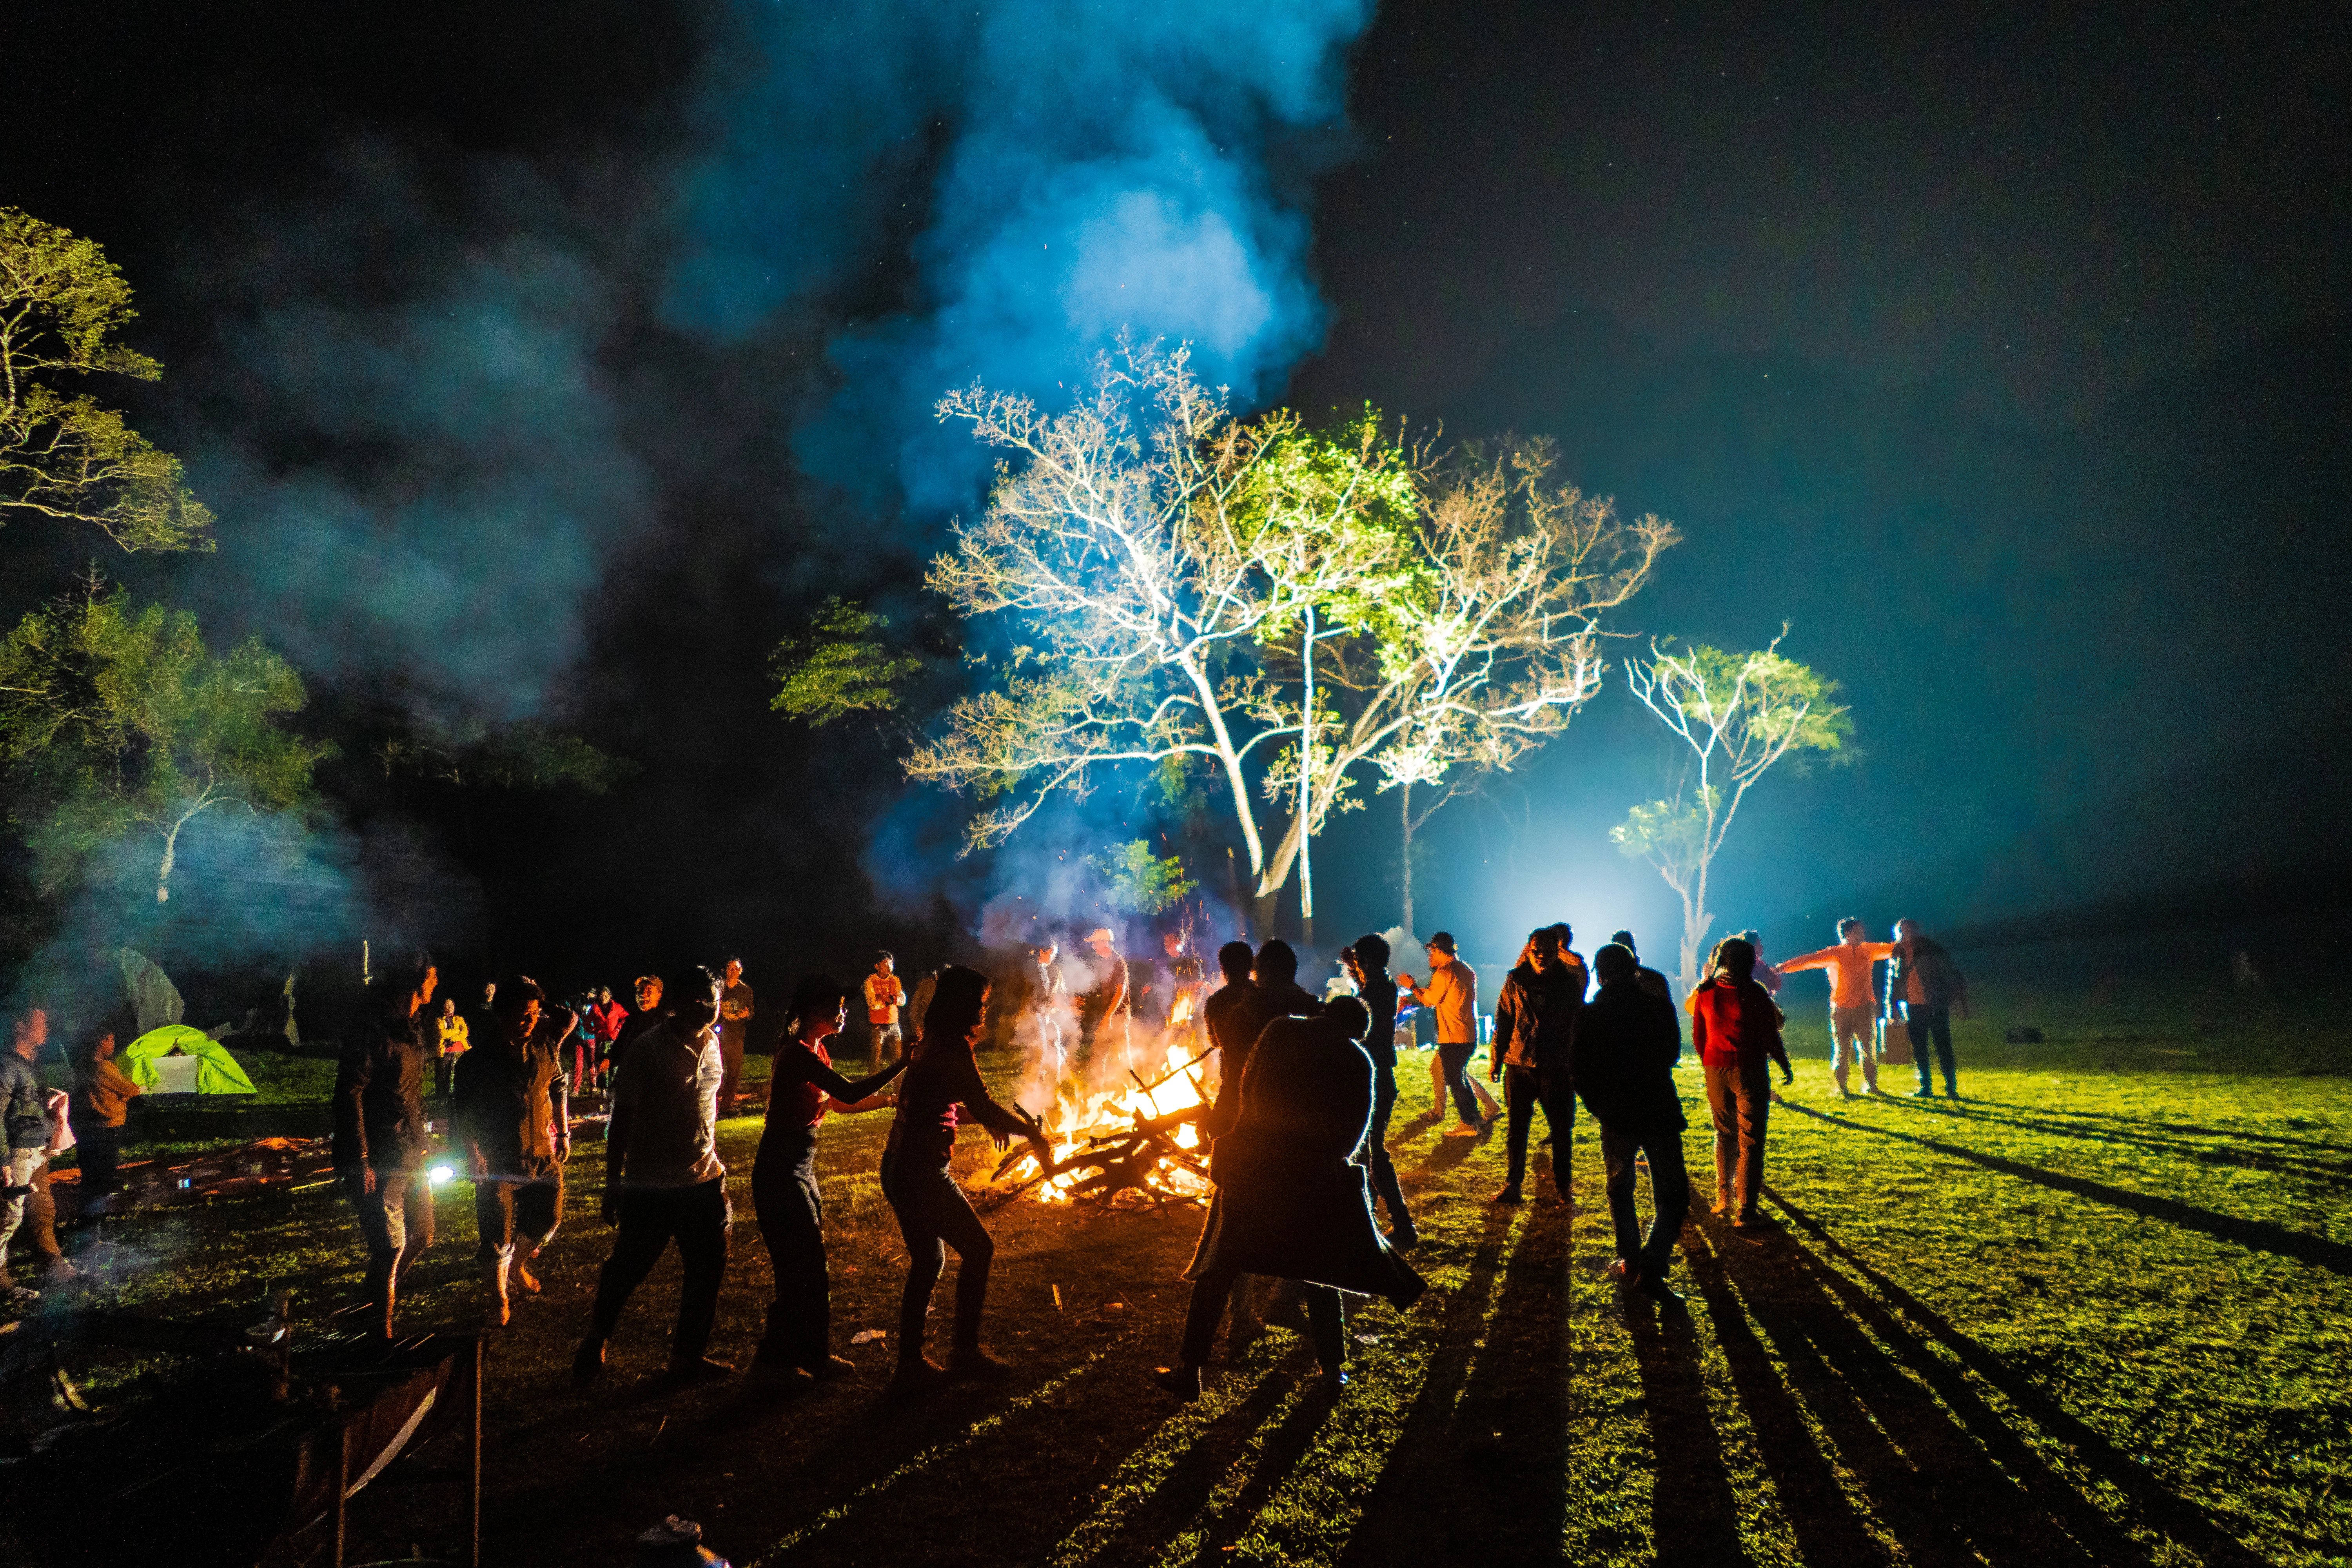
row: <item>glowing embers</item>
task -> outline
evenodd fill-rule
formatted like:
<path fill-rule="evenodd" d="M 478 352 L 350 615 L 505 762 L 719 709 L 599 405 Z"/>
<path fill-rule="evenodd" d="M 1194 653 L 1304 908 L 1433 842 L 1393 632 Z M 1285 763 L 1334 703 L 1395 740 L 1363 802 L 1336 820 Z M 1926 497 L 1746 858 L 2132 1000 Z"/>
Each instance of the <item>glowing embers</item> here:
<path fill-rule="evenodd" d="M 1129 1085 L 1089 1092 L 1080 1084 L 1066 1081 L 1044 1121 L 1053 1139 L 1054 1164 L 1042 1171 L 1031 1148 L 1019 1144 L 996 1167 L 986 1186 L 998 1203 L 1027 1192 L 1045 1203 L 1070 1203 L 1085 1197 L 1106 1206 L 1160 1206 L 1170 1203 L 1205 1201 L 1210 1194 L 1204 1142 L 1198 1123 L 1210 1106 L 1209 1088 L 1197 1074 L 1199 1058 L 1189 1053 L 1195 1037 L 1190 1028 L 1191 996 L 1181 995 L 1162 1037 L 1162 1069 L 1158 1079 L 1148 1080 L 1129 1068 Z"/>

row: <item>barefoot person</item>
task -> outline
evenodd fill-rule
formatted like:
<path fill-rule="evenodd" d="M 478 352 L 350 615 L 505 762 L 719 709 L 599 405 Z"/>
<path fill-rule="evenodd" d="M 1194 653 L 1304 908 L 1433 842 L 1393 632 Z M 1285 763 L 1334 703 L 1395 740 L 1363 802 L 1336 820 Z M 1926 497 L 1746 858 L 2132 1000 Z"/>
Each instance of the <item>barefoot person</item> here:
<path fill-rule="evenodd" d="M 658 1026 L 633 1037 L 614 1080 L 602 1216 L 618 1228 L 613 1250 L 601 1272 L 588 1334 L 574 1358 L 574 1381 L 591 1383 L 604 1368 L 607 1343 L 633 1291 L 646 1279 L 674 1238 L 683 1271 L 668 1370 L 672 1381 L 689 1384 L 723 1377 L 734 1368 L 708 1355 L 731 1234 L 731 1208 L 714 1135 L 725 1066 L 719 1035 L 721 983 L 698 964 L 668 978 L 664 986 L 667 1010 Z"/>
<path fill-rule="evenodd" d="M 1610 1272 L 1622 1286 L 1669 1300 L 1674 1294 L 1666 1283 L 1674 1245 L 1687 1212 L 1690 1194 L 1682 1142 L 1685 1123 L 1673 1075 L 1680 1047 L 1680 1027 L 1671 1001 L 1644 984 L 1633 949 L 1612 942 L 1593 955 L 1600 988 L 1577 1016 L 1569 1065 L 1577 1093 L 1600 1123 L 1607 1194 L 1618 1257 Z M 1638 1159 L 1647 1161 L 1654 1215 L 1645 1240 L 1640 1229 L 1634 1195 Z"/>
<path fill-rule="evenodd" d="M 751 1374 L 769 1382 L 829 1377 L 853 1370 L 849 1362 L 830 1352 L 829 1282 L 819 1188 L 814 1164 L 818 1130 L 828 1111 L 860 1112 L 883 1107 L 878 1091 L 907 1068 L 904 1055 L 881 1070 L 853 1082 L 835 1071 L 825 1041 L 838 1037 L 846 1021 L 848 988 L 823 976 L 803 980 L 794 994 L 772 1073 L 764 1129 L 752 1168 L 752 1202 L 773 1275 L 774 1293 Z"/>
<path fill-rule="evenodd" d="M 333 1164 L 356 1211 L 368 1255 L 369 1333 L 391 1337 L 399 1279 L 435 1239 L 435 1214 L 431 1183 L 423 1166 L 429 1128 L 422 1100 L 422 1086 L 434 1055 L 425 1015 L 440 978 L 430 956 L 418 954 L 383 980 L 383 1005 L 354 1025 L 341 1053 L 333 1106 Z"/>
<path fill-rule="evenodd" d="M 1848 1084 L 1851 1061 L 1859 1058 L 1867 1093 L 1878 1093 L 1874 1047 L 1878 1012 L 1877 992 L 1873 983 L 1873 966 L 1895 952 L 1895 943 L 1866 942 L 1863 921 L 1853 917 L 1838 921 L 1839 945 L 1784 961 L 1778 967 L 1782 975 L 1811 969 L 1826 969 L 1832 975 L 1831 1024 L 1833 1077 L 1842 1098 L 1852 1098 Z"/>
<path fill-rule="evenodd" d="M 1711 977 L 1694 992 L 1693 1040 L 1702 1062 L 1715 1137 L 1716 1215 L 1733 1214 L 1735 1229 L 1750 1229 L 1761 1223 L 1758 1210 L 1764 1177 L 1764 1148 L 1770 1100 L 1768 1062 L 1778 1061 L 1785 1086 L 1794 1079 L 1780 1037 L 1781 1015 L 1775 1002 L 1753 978 L 1755 949 L 1742 939 L 1727 938 L 1717 946 L 1710 964 Z"/>
<path fill-rule="evenodd" d="M 490 1296 L 486 1317 L 492 1326 L 504 1328 L 510 1322 L 509 1279 L 533 1295 L 541 1289 L 530 1266 L 553 1237 L 563 1216 L 563 1165 L 570 1152 L 569 1084 L 563 1067 L 565 1046 L 579 1020 L 569 1008 L 549 1008 L 541 987 L 527 975 L 500 982 L 492 1013 L 496 1037 L 467 1051 L 456 1072 L 453 1128 L 471 1163 L 479 1243 L 477 1255 Z"/>
<path fill-rule="evenodd" d="M 945 1377 L 989 1376 L 1004 1367 L 980 1344 L 980 1326 L 993 1254 L 992 1240 L 948 1169 L 962 1112 L 982 1123 L 999 1150 L 1014 1136 L 1028 1137 L 1042 1167 L 1052 1164 L 1051 1146 L 1039 1124 L 993 1101 L 980 1079 L 971 1047 L 982 1029 L 990 981 L 975 970 L 951 964 L 942 971 L 902 1086 L 880 1169 L 881 1188 L 896 1216 L 908 1254 L 908 1273 L 902 1299 L 898 1369 L 890 1389 L 898 1397 L 920 1395 Z M 950 1353 L 944 1370 L 923 1355 L 926 1316 L 950 1247 L 960 1258 Z"/>
<path fill-rule="evenodd" d="M 1204 1365 L 1234 1280 L 1246 1272 L 1304 1281 L 1311 1338 L 1328 1385 L 1344 1384 L 1346 1337 L 1340 1291 L 1382 1296 L 1402 1310 L 1426 1289 L 1420 1276 L 1383 1239 L 1373 1218 L 1368 1173 L 1360 1159 L 1375 1100 L 1373 1068 L 1360 1044 L 1370 1019 L 1360 999 L 1343 996 L 1316 1018 L 1285 1016 L 1269 1023 L 1250 1054 L 1234 1126 L 1213 1145 L 1210 1174 L 1217 1188 L 1188 1277 L 1193 1281 L 1177 1365 L 1155 1370 L 1154 1381 L 1187 1401 L 1200 1395 Z"/>

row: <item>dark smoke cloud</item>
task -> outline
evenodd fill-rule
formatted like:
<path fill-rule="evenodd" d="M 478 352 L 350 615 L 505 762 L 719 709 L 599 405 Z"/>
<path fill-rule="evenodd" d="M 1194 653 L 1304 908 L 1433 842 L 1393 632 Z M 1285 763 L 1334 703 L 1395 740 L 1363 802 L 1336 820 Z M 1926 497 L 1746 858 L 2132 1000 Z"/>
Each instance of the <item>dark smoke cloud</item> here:
<path fill-rule="evenodd" d="M 416 700 L 502 720 L 536 712 L 581 653 L 583 612 L 614 551 L 646 523 L 654 488 L 633 448 L 607 356 L 625 311 L 628 227 L 512 163 L 477 163 L 455 184 L 428 183 L 404 155 L 372 143 L 350 150 L 317 205 L 251 226 L 255 247 L 223 265 L 223 283 L 236 289 L 215 368 L 247 394 L 237 428 L 198 445 L 198 479 L 224 521 L 221 569 L 190 574 L 189 587 L 248 619 L 315 673 L 368 678 L 390 673 Z"/>

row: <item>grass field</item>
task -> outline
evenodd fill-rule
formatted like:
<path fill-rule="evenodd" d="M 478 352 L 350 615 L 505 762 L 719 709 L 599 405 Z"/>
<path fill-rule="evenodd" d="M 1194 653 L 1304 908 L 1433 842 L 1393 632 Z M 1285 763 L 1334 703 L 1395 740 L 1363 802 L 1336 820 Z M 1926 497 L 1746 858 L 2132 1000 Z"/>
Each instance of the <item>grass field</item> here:
<path fill-rule="evenodd" d="M 990 1340 L 1017 1375 L 906 1413 L 878 1402 L 889 1342 L 845 1349 L 855 1329 L 892 1328 L 903 1256 L 873 1177 L 885 1117 L 835 1119 L 821 1157 L 835 1268 L 836 1344 L 866 1369 L 862 1379 L 773 1405 L 726 1387 L 677 1395 L 657 1386 L 677 1271 L 667 1263 L 632 1306 L 604 1388 L 576 1397 L 562 1377 L 609 1233 L 577 1216 L 551 1249 L 545 1297 L 523 1302 L 491 1361 L 488 1561 L 499 1565 L 623 1563 L 629 1536 L 669 1511 L 695 1517 L 737 1568 L 823 1563 L 2332 1563 L 2352 1558 L 2352 1079 L 2338 1075 L 2352 1042 L 2302 1016 L 2224 995 L 2129 1016 L 2112 1004 L 2036 1010 L 1996 994 L 1960 1032 L 1963 1101 L 1838 1099 L 1805 1016 L 1791 1025 L 1800 1077 L 1772 1121 L 1769 1231 L 1737 1236 L 1701 1211 L 1682 1237 L 1683 1309 L 1623 1301 L 1601 1275 L 1612 1253 L 1591 1123 L 1577 1126 L 1574 1207 L 1493 1208 L 1501 1140 L 1444 1140 L 1431 1121 L 1400 1124 L 1391 1142 L 1426 1238 L 1414 1258 L 1434 1287 L 1410 1313 L 1370 1305 L 1351 1316 L 1360 1376 L 1336 1400 L 1317 1394 L 1301 1334 L 1276 1328 L 1184 1409 L 1145 1380 L 1173 1351 L 1197 1214 L 1106 1215 L 1020 1203 L 999 1212 Z M 271 1276 L 294 1279 L 313 1314 L 351 1299 L 360 1274 L 347 1215 L 328 1188 L 129 1218 L 111 1226 L 93 1289 L 129 1307 L 180 1312 L 244 1310 Z M 446 1544 L 454 1455 L 440 1446 L 393 1471 L 357 1505 L 358 1563 Z M 725 1125 L 740 1220 L 716 1354 L 748 1361 L 769 1280 L 747 1190 L 755 1122 Z M 418 1324 L 473 1320 L 472 1206 L 457 1186 L 408 1310 Z M 142 1367 L 93 1367 L 99 1398 L 130 1396 Z M 2038 1047 L 2000 1045 L 2003 1026 L 2030 1019 L 2052 1037 Z M 576 1188 L 596 1191 L 598 1150 L 575 1157 Z M 1423 1098 L 1409 1065 L 1405 1112 Z"/>

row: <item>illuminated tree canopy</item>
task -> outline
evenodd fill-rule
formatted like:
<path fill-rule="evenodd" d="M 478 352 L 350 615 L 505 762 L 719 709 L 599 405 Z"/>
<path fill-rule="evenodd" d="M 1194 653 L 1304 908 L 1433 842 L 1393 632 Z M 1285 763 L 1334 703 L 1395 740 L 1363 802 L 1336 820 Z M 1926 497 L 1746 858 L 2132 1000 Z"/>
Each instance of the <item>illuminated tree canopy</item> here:
<path fill-rule="evenodd" d="M 1085 795 L 1103 768 L 1193 761 L 1223 776 L 1261 900 L 1283 888 L 1306 845 L 1361 780 L 1430 782 L 1459 765 L 1503 769 L 1559 731 L 1601 680 L 1601 618 L 1636 593 L 1675 531 L 1655 517 L 1625 525 L 1609 504 L 1553 482 L 1554 454 L 1543 444 L 1517 443 L 1421 461 L 1367 413 L 1334 434 L 1318 434 L 1286 410 L 1241 421 L 1191 374 L 1184 353 L 1133 349 L 1102 363 L 1090 393 L 1068 413 L 1046 414 L 1029 399 L 973 386 L 943 398 L 939 410 L 1005 455 L 987 508 L 933 563 L 927 581 L 968 622 L 992 621 L 1002 635 L 978 659 L 984 681 L 907 761 L 909 773 L 991 801 L 970 830 L 974 846 L 1001 842 L 1057 793 Z"/>
<path fill-rule="evenodd" d="M 256 638 L 217 657 L 206 649 L 193 615 L 155 605 L 136 609 L 126 589 L 107 593 L 94 581 L 82 595 L 26 616 L 0 645 L 0 759 L 10 767 L 12 805 L 28 837 L 44 892 L 62 885 L 96 849 L 136 832 L 152 833 L 156 842 L 155 898 L 167 900 L 181 833 L 196 816 L 234 806 L 256 813 L 296 809 L 310 801 L 312 772 L 335 748 L 286 732 L 278 721 L 305 706 L 304 685 L 289 664 Z"/>
<path fill-rule="evenodd" d="M 81 377 L 102 374 L 158 381 L 161 364 L 121 343 L 118 334 L 133 318 L 130 288 L 99 245 L 13 208 L 0 207 L 0 523 L 18 513 L 94 525 L 126 551 L 211 550 L 212 513 L 186 489 L 180 462 L 131 428 L 121 414 L 68 388 Z"/>
<path fill-rule="evenodd" d="M 1649 861 L 1681 899 L 1684 915 L 1679 977 L 1686 989 L 1697 984 L 1699 956 L 1715 918 L 1706 908 L 1709 871 L 1748 788 L 1785 757 L 1821 754 L 1833 762 L 1850 760 L 1853 726 L 1848 708 L 1832 701 L 1837 686 L 1806 666 L 1778 653 L 1787 629 L 1764 649 L 1742 654 L 1696 645 L 1679 652 L 1654 643 L 1651 658 L 1626 661 L 1627 680 L 1635 697 L 1691 750 L 1693 764 L 1675 796 L 1635 805 L 1611 836 L 1622 853 Z"/>

